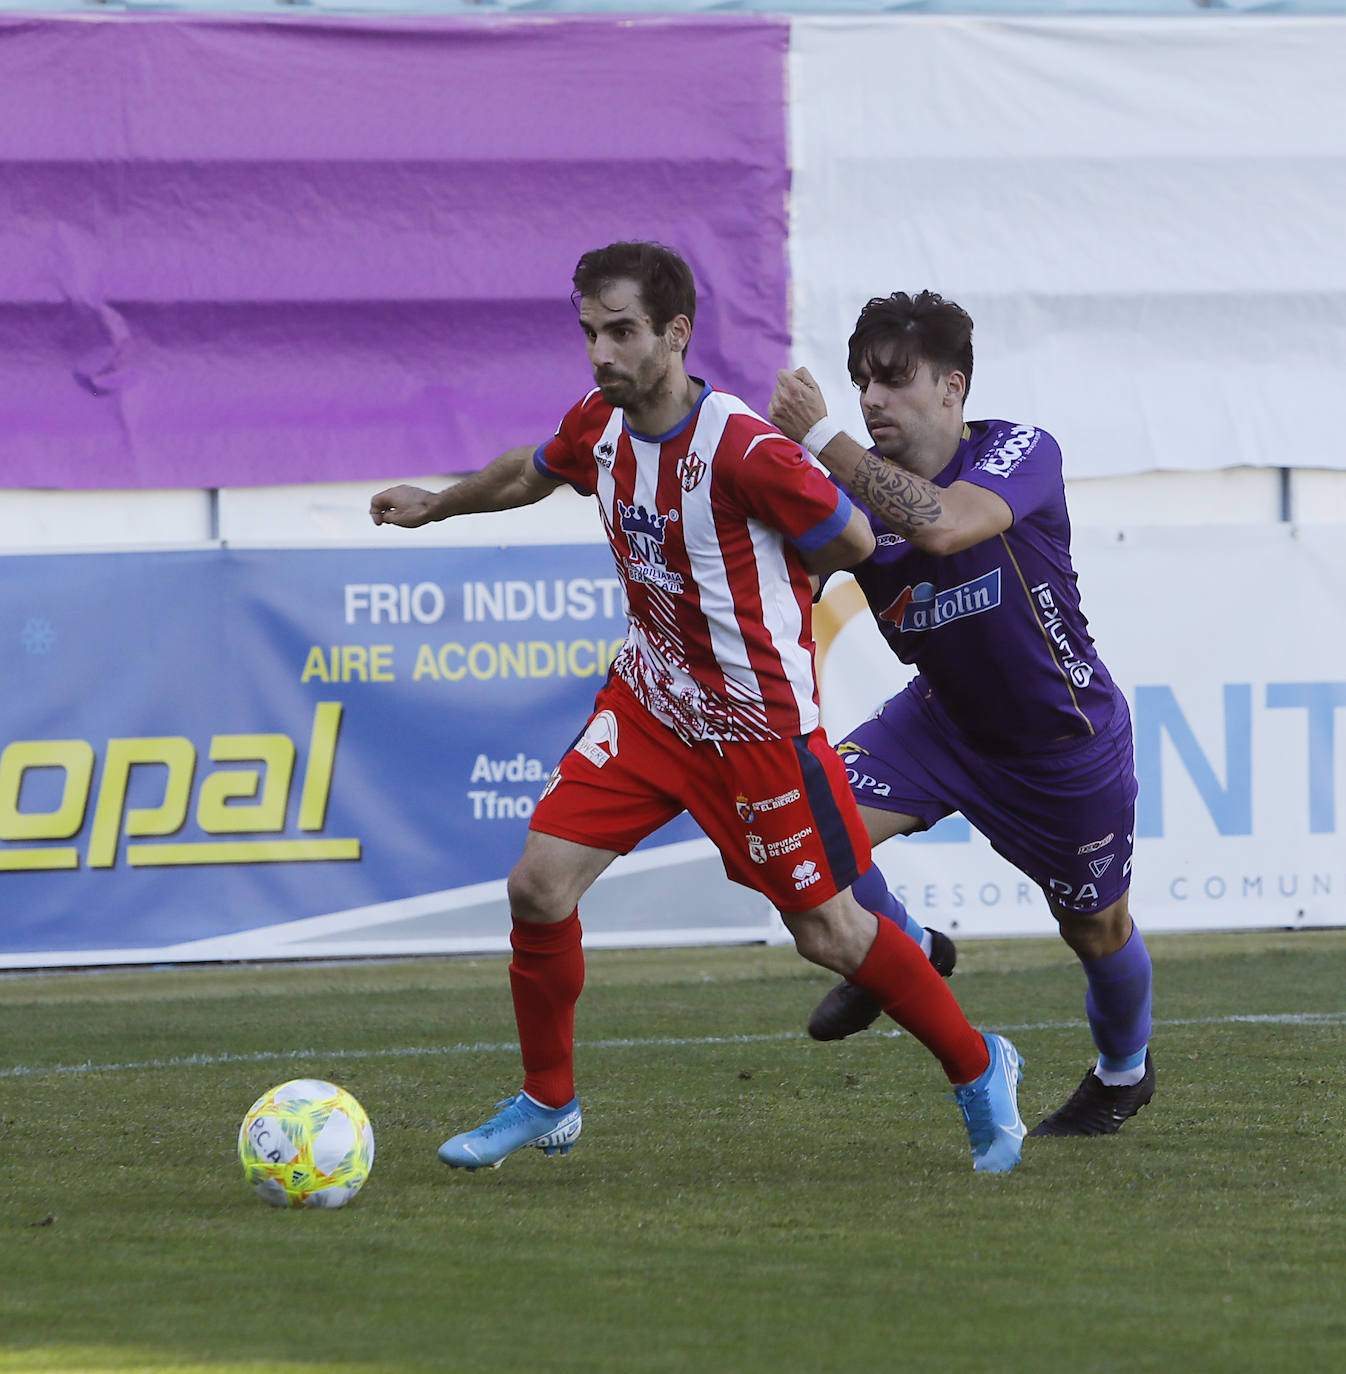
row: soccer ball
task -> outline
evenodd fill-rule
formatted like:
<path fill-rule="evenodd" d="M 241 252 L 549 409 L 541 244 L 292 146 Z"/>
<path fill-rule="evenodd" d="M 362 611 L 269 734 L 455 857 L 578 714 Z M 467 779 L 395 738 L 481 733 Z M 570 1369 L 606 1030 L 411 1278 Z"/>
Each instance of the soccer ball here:
<path fill-rule="evenodd" d="M 364 1109 L 352 1095 L 328 1081 L 310 1079 L 288 1081 L 263 1094 L 248 1111 L 239 1130 L 238 1152 L 247 1180 L 261 1199 L 276 1207 L 340 1208 L 350 1201 L 364 1184 L 375 1158 L 374 1134 Z"/>

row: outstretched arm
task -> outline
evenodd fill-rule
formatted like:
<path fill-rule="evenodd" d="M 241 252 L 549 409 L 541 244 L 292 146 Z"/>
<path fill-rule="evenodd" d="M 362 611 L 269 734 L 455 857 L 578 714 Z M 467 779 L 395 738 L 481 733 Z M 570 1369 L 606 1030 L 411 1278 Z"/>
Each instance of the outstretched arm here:
<path fill-rule="evenodd" d="M 519 447 L 503 453 L 484 468 L 466 476 L 438 493 L 403 484 L 380 491 L 371 499 L 370 514 L 375 525 L 390 524 L 411 529 L 458 515 L 506 510 L 532 504 L 553 492 L 559 483 L 543 475 L 533 464 L 533 447 Z"/>
<path fill-rule="evenodd" d="M 976 484 L 957 481 L 946 489 L 870 451 L 840 430 L 814 453 L 823 464 L 888 527 L 925 552 L 940 555 L 954 554 L 1007 530 L 1013 522 L 1012 510 L 1001 497 Z M 819 386 L 804 367 L 794 372 L 780 371 L 767 416 L 786 434 L 800 444 L 811 429 L 828 415 Z"/>

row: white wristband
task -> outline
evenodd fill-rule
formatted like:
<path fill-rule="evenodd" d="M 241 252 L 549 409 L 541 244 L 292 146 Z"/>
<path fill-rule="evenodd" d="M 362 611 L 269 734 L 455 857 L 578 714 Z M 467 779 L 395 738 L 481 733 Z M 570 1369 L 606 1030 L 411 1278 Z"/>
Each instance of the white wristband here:
<path fill-rule="evenodd" d="M 803 447 L 816 458 L 832 439 L 844 432 L 845 426 L 830 416 L 826 414 L 809 429 L 801 441 Z"/>

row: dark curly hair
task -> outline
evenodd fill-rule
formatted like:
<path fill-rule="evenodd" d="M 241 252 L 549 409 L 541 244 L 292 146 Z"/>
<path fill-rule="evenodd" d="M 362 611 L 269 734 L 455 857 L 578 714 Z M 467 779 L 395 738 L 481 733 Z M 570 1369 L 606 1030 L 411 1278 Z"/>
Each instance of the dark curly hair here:
<path fill-rule="evenodd" d="M 939 377 L 956 370 L 963 374 L 969 392 L 973 371 L 972 318 L 960 306 L 931 291 L 923 291 L 914 297 L 902 291 L 870 299 L 861 311 L 848 346 L 848 368 L 853 379 L 861 374 L 904 381 L 914 376 L 921 362 L 928 362 Z"/>

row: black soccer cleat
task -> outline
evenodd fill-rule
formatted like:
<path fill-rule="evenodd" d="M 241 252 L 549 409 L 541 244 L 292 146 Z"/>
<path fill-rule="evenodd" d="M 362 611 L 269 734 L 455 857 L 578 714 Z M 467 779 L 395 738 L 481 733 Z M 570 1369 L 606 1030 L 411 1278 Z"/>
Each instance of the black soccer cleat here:
<path fill-rule="evenodd" d="M 815 1008 L 808 1022 L 807 1031 L 811 1038 L 820 1041 L 840 1040 L 868 1028 L 882 1012 L 882 1005 L 872 994 L 846 980 L 842 980 L 828 992 Z"/>
<path fill-rule="evenodd" d="M 937 972 L 946 979 L 953 973 L 956 963 L 956 946 L 948 936 L 938 930 L 928 929 L 931 939 L 930 962 Z"/>
<path fill-rule="evenodd" d="M 819 1041 L 830 1041 L 843 1039 L 870 1027 L 882 1012 L 881 1003 L 870 993 L 843 979 L 824 997 L 813 1011 L 807 1026 L 809 1037 Z M 942 977 L 948 978 L 956 965 L 956 948 L 953 941 L 941 932 L 931 930 L 930 963 Z"/>
<path fill-rule="evenodd" d="M 1103 1083 L 1090 1068 L 1079 1086 L 1064 1105 L 1029 1131 L 1029 1137 L 1099 1136 L 1116 1133 L 1126 1121 L 1151 1101 L 1155 1090 L 1155 1070 L 1151 1057 L 1147 1051 L 1143 1077 L 1134 1085 L 1109 1086 Z"/>

